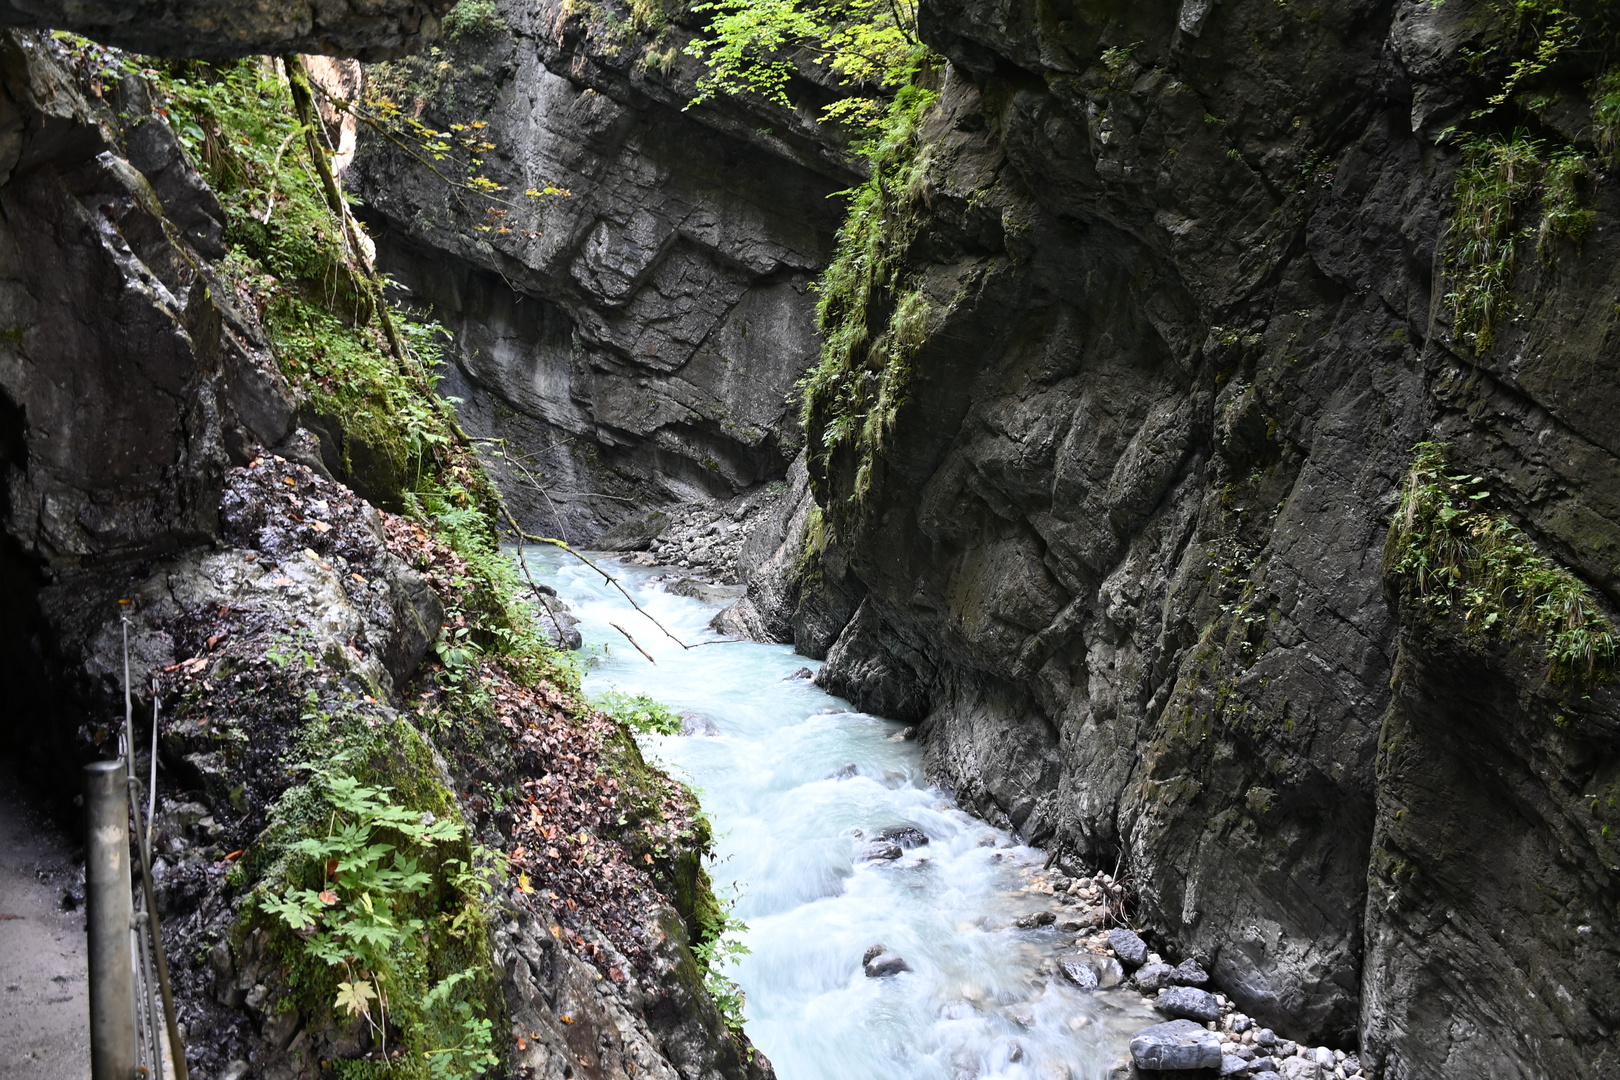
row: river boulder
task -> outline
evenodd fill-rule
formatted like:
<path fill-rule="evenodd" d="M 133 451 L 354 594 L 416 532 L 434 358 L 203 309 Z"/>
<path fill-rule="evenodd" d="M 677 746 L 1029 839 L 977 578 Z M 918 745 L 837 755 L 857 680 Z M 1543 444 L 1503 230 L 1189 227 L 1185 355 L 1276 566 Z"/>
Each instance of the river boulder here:
<path fill-rule="evenodd" d="M 713 719 L 704 714 L 688 710 L 680 712 L 681 725 L 680 732 L 681 736 L 711 737 L 718 736 L 720 731 Z"/>
<path fill-rule="evenodd" d="M 1138 969 L 1133 979 L 1138 989 L 1147 994 L 1152 994 L 1172 984 L 1172 977 L 1174 970 L 1170 965 L 1159 963 L 1151 963 Z"/>
<path fill-rule="evenodd" d="M 880 943 L 870 947 L 863 956 L 863 970 L 867 978 L 882 978 L 913 970 L 903 957 L 888 950 L 886 945 Z"/>
<path fill-rule="evenodd" d="M 873 840 L 865 845 L 858 856 L 858 861 L 865 862 L 888 861 L 899 859 L 903 855 L 903 850 L 899 845 L 881 840 Z"/>
<path fill-rule="evenodd" d="M 1070 956 L 1061 957 L 1058 962 L 1060 971 L 1074 984 L 1083 990 L 1094 990 L 1101 987 L 1097 972 L 1084 953 Z"/>
<path fill-rule="evenodd" d="M 1173 969 L 1170 976 L 1171 982 L 1179 985 L 1195 987 L 1203 987 L 1210 981 L 1207 973 L 1196 961 L 1189 959 L 1184 961 Z"/>
<path fill-rule="evenodd" d="M 1169 1016 L 1203 1022 L 1217 1021 L 1221 1014 L 1220 1006 L 1212 994 L 1196 988 L 1181 986 L 1171 986 L 1161 990 L 1154 1004 L 1156 1010 Z"/>
<path fill-rule="evenodd" d="M 1173 1070 L 1218 1068 L 1222 1062 L 1221 1043 L 1218 1035 L 1189 1020 L 1177 1019 L 1141 1030 L 1132 1037 L 1129 1045 L 1132 1059 L 1138 1069 L 1157 1072 Z"/>
<path fill-rule="evenodd" d="M 1115 954 L 1127 969 L 1135 969 L 1147 963 L 1148 947 L 1141 937 L 1131 930 L 1124 928 L 1115 928 L 1108 933 L 1108 941 Z"/>
<path fill-rule="evenodd" d="M 908 825 L 886 828 L 876 833 L 876 838 L 896 844 L 907 850 L 929 844 L 929 837 L 918 828 Z"/>

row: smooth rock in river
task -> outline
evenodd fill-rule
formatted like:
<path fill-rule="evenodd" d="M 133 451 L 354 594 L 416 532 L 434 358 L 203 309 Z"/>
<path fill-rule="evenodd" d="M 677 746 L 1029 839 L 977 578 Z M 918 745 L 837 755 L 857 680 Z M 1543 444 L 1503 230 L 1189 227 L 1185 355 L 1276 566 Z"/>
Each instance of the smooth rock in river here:
<path fill-rule="evenodd" d="M 682 711 L 679 715 L 681 719 L 681 736 L 710 737 L 718 736 L 720 732 L 714 721 L 709 716 L 693 711 Z"/>
<path fill-rule="evenodd" d="M 1083 988 L 1108 989 L 1117 986 L 1125 980 L 1124 971 L 1118 960 L 1113 957 L 1082 951 L 1059 958 L 1059 966 L 1066 976 Z M 1089 977 L 1070 969 L 1084 967 L 1089 973 Z"/>
<path fill-rule="evenodd" d="M 1165 1015 L 1204 1022 L 1217 1021 L 1220 1016 L 1220 1006 L 1211 993 L 1191 987 L 1171 986 L 1160 991 L 1153 1008 Z"/>
<path fill-rule="evenodd" d="M 881 861 L 890 861 L 898 859 L 902 856 L 903 850 L 899 845 L 880 840 L 875 840 L 865 845 L 858 857 L 858 861 L 866 862 Z"/>
<path fill-rule="evenodd" d="M 876 839 L 896 844 L 907 850 L 929 844 L 929 837 L 919 829 L 913 826 L 906 825 L 887 828 L 879 831 L 876 835 Z"/>
<path fill-rule="evenodd" d="M 814 672 L 807 667 L 801 667 L 784 677 L 783 681 L 790 681 L 809 680 L 813 678 Z"/>
<path fill-rule="evenodd" d="M 1130 1040 L 1131 1057 L 1138 1068 L 1150 1071 L 1162 1071 L 1182 1069 L 1211 1069 L 1220 1067 L 1222 1059 L 1218 1035 L 1189 1020 L 1179 1019 L 1140 1030 Z"/>
<path fill-rule="evenodd" d="M 912 970 L 907 962 L 899 955 L 889 951 L 886 945 L 880 943 L 869 948 L 863 956 L 863 970 L 867 978 L 881 978 L 888 977 Z"/>
<path fill-rule="evenodd" d="M 1048 910 L 1043 910 L 1030 913 L 1020 917 L 1014 922 L 1019 929 L 1034 929 L 1049 926 L 1057 920 L 1054 913 Z"/>
<path fill-rule="evenodd" d="M 1171 985 L 1171 977 L 1174 971 L 1169 965 L 1160 963 L 1150 963 L 1137 970 L 1134 977 L 1134 982 L 1143 993 L 1152 994 L 1167 986 Z"/>
<path fill-rule="evenodd" d="M 1108 937 L 1109 943 L 1115 954 L 1127 969 L 1134 969 L 1146 963 L 1148 951 L 1147 945 L 1136 933 L 1124 928 L 1117 928 L 1110 931 Z"/>
<path fill-rule="evenodd" d="M 1203 987 L 1208 983 L 1209 977 L 1206 971 L 1196 962 L 1190 959 L 1184 961 L 1173 969 L 1171 976 L 1171 982 L 1180 985 L 1196 987 Z"/>
<path fill-rule="evenodd" d="M 839 781 L 853 778 L 858 775 L 858 766 L 854 763 L 848 763 L 827 776 L 826 779 Z"/>
<path fill-rule="evenodd" d="M 1100 989 L 1108 989 L 1119 985 L 1125 981 L 1125 973 L 1121 964 L 1115 957 L 1092 954 L 1088 954 L 1090 963 L 1097 975 Z"/>
<path fill-rule="evenodd" d="M 1235 1055 L 1226 1055 L 1221 1059 L 1220 1070 L 1220 1076 L 1231 1076 L 1243 1073 L 1250 1068 L 1250 1063 L 1243 1058 Z"/>

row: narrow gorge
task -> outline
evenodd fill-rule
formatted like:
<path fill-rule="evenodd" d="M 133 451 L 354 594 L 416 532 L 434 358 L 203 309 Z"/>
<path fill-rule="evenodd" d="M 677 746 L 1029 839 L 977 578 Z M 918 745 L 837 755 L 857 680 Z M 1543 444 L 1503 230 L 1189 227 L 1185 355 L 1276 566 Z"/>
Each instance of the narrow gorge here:
<path fill-rule="evenodd" d="M 155 895 L 191 1077 L 915 1077 L 1620 1078 L 1620 436 L 1601 419 L 1620 392 L 1620 16 L 1601 0 L 1146 0 L 460 0 L 231 4 L 0 4 L 0 435 L 7 513 L 0 557 L 3 776 L 64 835 L 83 836 L 82 765 L 123 755 L 152 778 Z M 84 853 L 41 838 L 41 883 Z M 0 1035 L 41 998 L 20 974 Z M 55 888 L 70 913 L 84 903 L 83 873 Z M 43 1058 L 23 1077 L 90 1074 Z"/>

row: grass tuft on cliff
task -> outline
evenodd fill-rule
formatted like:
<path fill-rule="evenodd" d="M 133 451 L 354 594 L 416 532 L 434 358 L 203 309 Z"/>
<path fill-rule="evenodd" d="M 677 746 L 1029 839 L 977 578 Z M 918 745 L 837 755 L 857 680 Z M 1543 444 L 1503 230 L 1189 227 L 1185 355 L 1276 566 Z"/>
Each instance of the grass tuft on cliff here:
<path fill-rule="evenodd" d="M 1385 573 L 1398 583 L 1402 597 L 1435 620 L 1459 619 L 1469 634 L 1485 637 L 1520 638 L 1539 643 L 1548 654 L 1550 679 L 1560 682 L 1609 678 L 1620 646 L 1620 635 L 1585 582 L 1540 552 L 1530 537 L 1492 504 L 1482 476 L 1451 472 L 1444 443 L 1420 443 L 1401 492 L 1384 550 Z"/>
<path fill-rule="evenodd" d="M 818 282 L 818 323 L 824 340 L 820 359 L 802 381 L 802 419 L 807 435 L 812 478 L 823 478 L 835 456 L 847 448 L 854 459 L 852 499 L 858 503 L 871 491 L 877 454 L 892 429 L 912 374 L 912 362 L 928 335 L 932 307 L 907 270 L 905 260 L 921 219 L 921 182 L 927 164 L 917 132 L 923 116 L 938 98 L 933 90 L 915 82 L 902 89 L 889 108 L 883 131 L 867 148 L 873 176 L 852 192 L 849 211 L 838 235 L 835 256 Z"/>

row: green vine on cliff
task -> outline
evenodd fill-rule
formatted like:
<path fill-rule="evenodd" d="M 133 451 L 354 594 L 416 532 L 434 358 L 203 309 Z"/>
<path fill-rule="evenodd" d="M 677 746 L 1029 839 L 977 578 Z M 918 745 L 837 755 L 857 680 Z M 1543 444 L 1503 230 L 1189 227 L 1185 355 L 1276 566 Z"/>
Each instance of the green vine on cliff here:
<path fill-rule="evenodd" d="M 1436 620 L 1460 619 L 1470 635 L 1532 638 L 1545 646 L 1553 680 L 1608 678 L 1620 648 L 1620 635 L 1586 584 L 1540 552 L 1529 536 L 1500 511 L 1491 508 L 1491 496 L 1481 476 L 1451 472 L 1444 443 L 1420 443 L 1402 489 L 1384 549 L 1384 568 L 1407 600 Z"/>
<path fill-rule="evenodd" d="M 914 358 L 928 334 L 932 307 L 907 270 L 905 260 L 920 221 L 919 208 L 927 164 L 918 133 L 922 118 L 937 98 L 935 92 L 915 83 L 903 88 L 890 108 L 881 135 L 871 146 L 872 178 L 853 191 L 849 211 L 839 233 L 835 257 L 818 283 L 818 322 L 824 339 L 820 361 L 802 380 L 802 419 L 808 436 L 812 476 L 824 476 L 832 457 L 847 446 L 855 452 L 852 498 L 858 502 L 870 491 L 876 459 L 905 400 Z"/>

